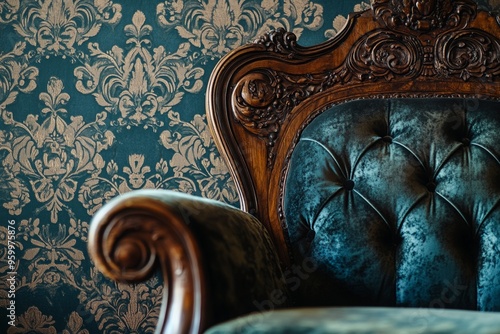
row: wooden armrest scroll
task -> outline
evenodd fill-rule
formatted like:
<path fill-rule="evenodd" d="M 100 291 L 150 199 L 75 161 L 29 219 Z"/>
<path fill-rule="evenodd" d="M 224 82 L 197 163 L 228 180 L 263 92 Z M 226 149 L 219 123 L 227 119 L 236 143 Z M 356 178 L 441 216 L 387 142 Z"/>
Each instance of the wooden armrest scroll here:
<path fill-rule="evenodd" d="M 180 216 L 165 203 L 157 199 L 140 196 L 129 196 L 110 203 L 98 212 L 92 222 L 89 239 L 89 252 L 98 269 L 107 276 L 117 281 L 136 282 L 148 279 L 159 266 L 162 273 L 164 282 L 162 307 L 156 333 L 200 333 L 204 328 L 206 298 L 200 252 L 197 244 L 187 225 Z"/>

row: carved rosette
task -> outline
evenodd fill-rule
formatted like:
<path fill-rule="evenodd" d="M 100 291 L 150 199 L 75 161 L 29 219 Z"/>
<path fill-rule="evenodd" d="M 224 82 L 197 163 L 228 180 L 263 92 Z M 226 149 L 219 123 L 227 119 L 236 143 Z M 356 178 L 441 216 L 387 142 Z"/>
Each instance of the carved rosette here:
<path fill-rule="evenodd" d="M 330 73 L 324 73 L 313 75 L 294 75 L 268 70 L 249 73 L 240 80 L 235 87 L 232 98 L 232 109 L 235 120 L 244 126 L 246 130 L 262 138 L 265 138 L 269 149 L 268 156 L 268 161 L 270 164 L 274 157 L 274 145 L 283 122 L 292 109 L 308 97 L 313 95 L 324 88 L 330 81 Z"/>
<path fill-rule="evenodd" d="M 272 73 L 250 73 L 240 80 L 236 86 L 233 97 L 233 111 L 236 119 L 251 132 L 258 135 L 265 136 L 277 132 L 278 122 L 280 110 L 274 110 L 276 96 L 279 91 L 277 78 L 273 78 Z"/>
<path fill-rule="evenodd" d="M 466 81 L 473 77 L 478 78 L 484 77 L 491 80 L 496 75 L 500 75 L 500 41 L 494 37 L 484 32 L 478 30 L 468 29 L 470 30 L 459 31 L 448 33 L 440 37 L 437 42 L 435 47 L 436 53 L 436 69 L 439 75 L 446 77 L 454 76 L 458 76 Z"/>

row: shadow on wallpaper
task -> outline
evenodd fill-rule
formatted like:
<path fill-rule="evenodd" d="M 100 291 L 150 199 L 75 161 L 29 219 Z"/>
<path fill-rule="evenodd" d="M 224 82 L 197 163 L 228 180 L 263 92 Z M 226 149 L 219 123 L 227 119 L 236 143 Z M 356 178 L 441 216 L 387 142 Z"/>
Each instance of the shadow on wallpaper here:
<path fill-rule="evenodd" d="M 59 333 L 70 334 L 103 333 L 152 333 L 158 316 L 162 290 L 159 278 L 155 277 L 144 284 L 130 285 L 112 283 L 95 270 L 85 250 L 90 218 L 102 205 L 117 195 L 139 188 L 159 188 L 176 190 L 222 201 L 237 206 L 238 200 L 235 187 L 209 133 L 204 112 L 204 91 L 211 71 L 217 61 L 229 51 L 256 38 L 271 29 L 282 27 L 297 34 L 300 45 L 316 44 L 334 36 L 343 25 L 349 12 L 368 8 L 368 3 L 357 0 L 259 0 L 168 0 L 163 2 L 122 0 L 0 0 L 0 251 L 0 333 Z M 500 1 L 492 0 L 489 9 L 500 9 Z"/>

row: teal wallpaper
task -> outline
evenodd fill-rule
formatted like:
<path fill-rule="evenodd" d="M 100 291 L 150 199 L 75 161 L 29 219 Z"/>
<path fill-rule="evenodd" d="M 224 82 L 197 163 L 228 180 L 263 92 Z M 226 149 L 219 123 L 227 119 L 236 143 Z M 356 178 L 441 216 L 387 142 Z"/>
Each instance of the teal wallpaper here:
<path fill-rule="evenodd" d="M 135 189 L 158 188 L 177 190 L 238 205 L 236 189 L 209 133 L 204 110 L 205 90 L 208 78 L 216 62 L 229 51 L 252 40 L 271 29 L 282 27 L 295 33 L 301 45 L 316 44 L 334 36 L 343 25 L 349 12 L 368 8 L 369 4 L 358 0 L 171 0 L 164 1 L 109 0 L 0 0 L 0 333 L 86 334 L 91 333 L 152 333 L 158 316 L 162 289 L 159 275 L 142 284 L 130 285 L 113 283 L 96 271 L 86 251 L 87 233 L 92 215 L 111 198 Z M 493 11 L 500 8 L 499 0 L 481 4 Z"/>

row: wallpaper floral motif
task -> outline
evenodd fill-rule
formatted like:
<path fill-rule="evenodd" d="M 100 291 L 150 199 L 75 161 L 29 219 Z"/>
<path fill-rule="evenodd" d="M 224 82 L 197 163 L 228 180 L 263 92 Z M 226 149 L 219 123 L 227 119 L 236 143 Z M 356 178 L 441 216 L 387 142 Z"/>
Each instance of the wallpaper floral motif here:
<path fill-rule="evenodd" d="M 218 200 L 238 206 L 236 189 L 209 133 L 204 110 L 204 93 L 209 75 L 216 62 L 229 51 L 253 40 L 267 31 L 281 27 L 296 34 L 303 45 L 316 44 L 334 36 L 342 28 L 349 12 L 368 9 L 367 1 L 353 0 L 170 0 L 165 1 L 101 0 L 0 0 L 0 333 L 53 333 L 76 334 L 101 333 L 153 333 L 158 316 L 162 290 L 160 277 L 156 276 L 144 283 L 135 285 L 117 284 L 105 278 L 94 269 L 86 250 L 87 235 L 92 215 L 110 199 L 134 189 L 149 188 L 170 189 Z M 500 10 L 500 1 L 482 1 L 481 5 L 492 10 Z"/>

